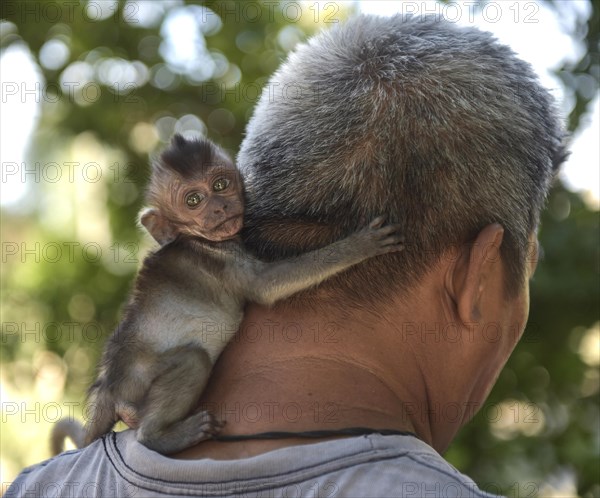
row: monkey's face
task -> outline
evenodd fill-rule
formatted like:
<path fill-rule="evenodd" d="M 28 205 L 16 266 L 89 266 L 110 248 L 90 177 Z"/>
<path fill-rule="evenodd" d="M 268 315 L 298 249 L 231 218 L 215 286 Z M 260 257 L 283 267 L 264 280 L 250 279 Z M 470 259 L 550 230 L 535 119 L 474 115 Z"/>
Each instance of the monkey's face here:
<path fill-rule="evenodd" d="M 181 223 L 181 232 L 188 235 L 197 236 L 216 242 L 230 239 L 240 232 L 242 227 L 244 210 L 241 178 L 238 171 L 232 164 L 227 162 L 208 168 L 200 178 L 184 182 L 174 193 L 177 198 L 178 213 Z"/>
<path fill-rule="evenodd" d="M 161 155 L 159 161 L 154 163 L 147 199 L 152 207 L 143 211 L 139 221 L 161 245 L 167 244 L 181 235 L 199 237 L 212 241 L 218 242 L 233 238 L 242 229 L 244 209 L 242 180 L 238 170 L 224 151 L 207 139 L 187 140 L 180 135 L 175 135 L 170 146 Z"/>

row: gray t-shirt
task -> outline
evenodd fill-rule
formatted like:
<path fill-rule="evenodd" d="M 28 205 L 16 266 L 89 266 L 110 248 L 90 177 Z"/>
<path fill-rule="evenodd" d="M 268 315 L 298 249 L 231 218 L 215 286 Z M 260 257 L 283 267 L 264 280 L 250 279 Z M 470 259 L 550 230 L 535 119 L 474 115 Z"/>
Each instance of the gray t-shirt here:
<path fill-rule="evenodd" d="M 137 442 L 131 430 L 118 433 L 111 433 L 82 450 L 69 451 L 24 470 L 9 488 L 6 497 L 168 497 L 191 496 L 288 497 L 445 497 L 488 498 L 492 496 L 479 490 L 473 481 L 456 470 L 428 445 L 414 437 L 372 435 L 340 439 L 279 449 L 248 458 L 236 460 L 175 460 L 152 451 Z"/>

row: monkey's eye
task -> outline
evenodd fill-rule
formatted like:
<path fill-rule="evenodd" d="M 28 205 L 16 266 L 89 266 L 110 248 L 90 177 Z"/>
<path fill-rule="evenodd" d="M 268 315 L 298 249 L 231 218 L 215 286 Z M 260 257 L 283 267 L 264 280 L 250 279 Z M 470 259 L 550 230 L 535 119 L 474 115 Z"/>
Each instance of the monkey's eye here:
<path fill-rule="evenodd" d="M 217 192 L 220 191 L 224 190 L 229 186 L 230 182 L 229 180 L 224 178 L 221 178 L 216 180 L 213 184 L 213 190 Z"/>
<path fill-rule="evenodd" d="M 198 206 L 203 199 L 202 195 L 196 192 L 197 193 L 192 193 L 186 196 L 185 201 L 188 207 L 193 207 L 191 208 Z"/>

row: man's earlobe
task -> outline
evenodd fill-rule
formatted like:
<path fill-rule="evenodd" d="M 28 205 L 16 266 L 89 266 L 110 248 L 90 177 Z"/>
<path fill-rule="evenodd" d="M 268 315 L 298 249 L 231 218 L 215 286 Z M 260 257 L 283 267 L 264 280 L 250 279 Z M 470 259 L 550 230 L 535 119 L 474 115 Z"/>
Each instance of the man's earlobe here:
<path fill-rule="evenodd" d="M 467 253 L 457 260 L 451 276 L 451 281 L 453 298 L 456 304 L 458 315 L 463 323 L 477 322 L 481 319 L 482 313 L 481 307 L 483 293 L 491 288 L 491 279 L 501 274 L 500 248 L 503 240 L 504 230 L 497 222 L 486 226 L 479 233 L 471 245 Z"/>
<path fill-rule="evenodd" d="M 140 213 L 139 220 L 140 225 L 144 227 L 153 238 L 162 246 L 174 240 L 174 233 L 170 224 L 158 210 L 153 208 L 146 208 Z"/>

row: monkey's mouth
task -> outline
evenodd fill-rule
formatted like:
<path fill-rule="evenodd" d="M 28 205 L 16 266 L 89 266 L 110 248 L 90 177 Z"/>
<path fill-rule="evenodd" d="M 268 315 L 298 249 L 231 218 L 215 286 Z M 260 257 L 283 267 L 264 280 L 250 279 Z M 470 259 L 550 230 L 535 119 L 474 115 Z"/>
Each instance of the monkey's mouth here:
<path fill-rule="evenodd" d="M 243 215 L 239 214 L 231 217 L 225 220 L 214 228 L 213 231 L 218 233 L 223 239 L 235 236 L 241 230 L 243 223 Z"/>

